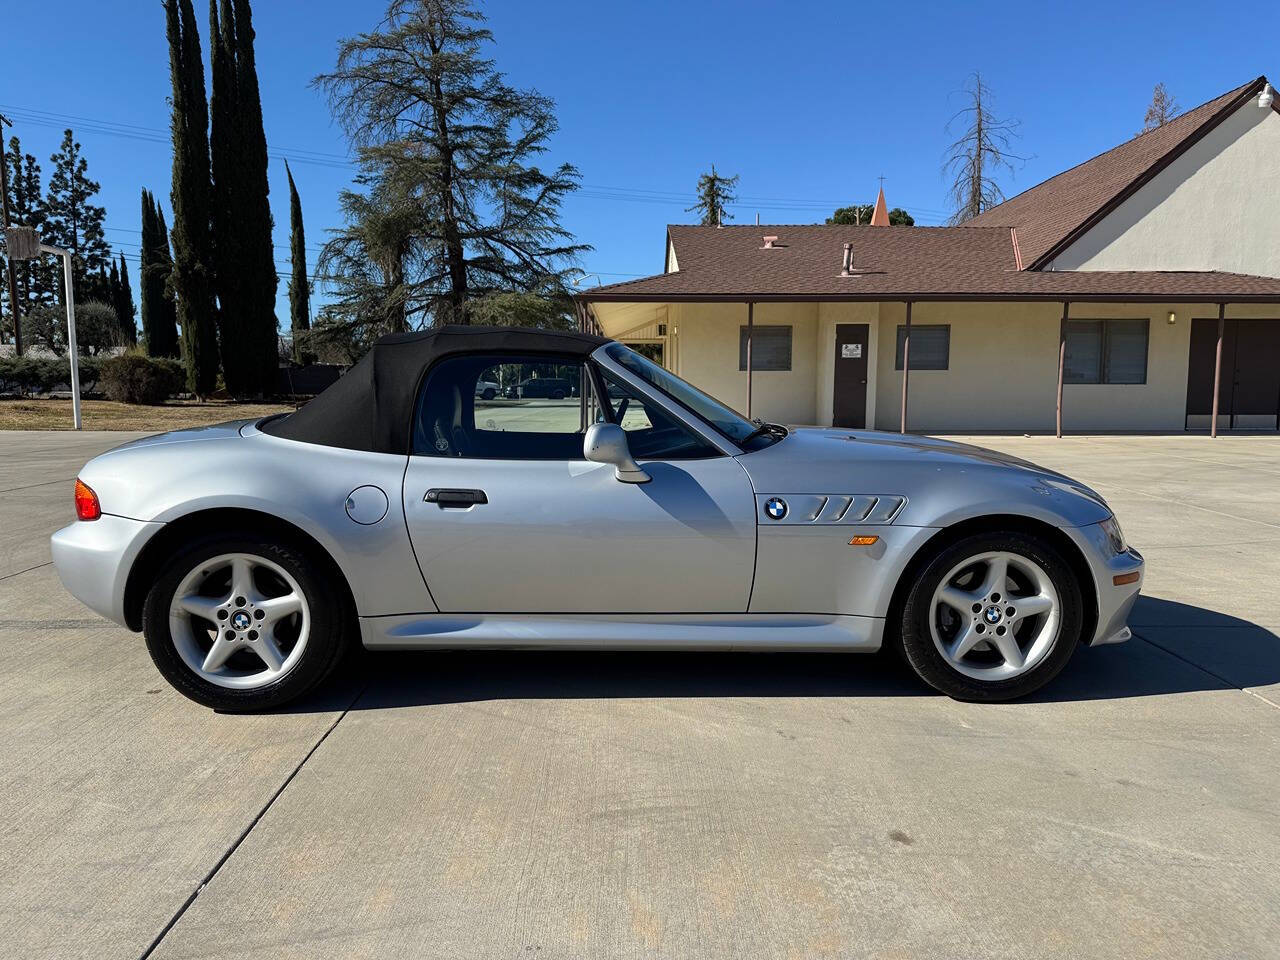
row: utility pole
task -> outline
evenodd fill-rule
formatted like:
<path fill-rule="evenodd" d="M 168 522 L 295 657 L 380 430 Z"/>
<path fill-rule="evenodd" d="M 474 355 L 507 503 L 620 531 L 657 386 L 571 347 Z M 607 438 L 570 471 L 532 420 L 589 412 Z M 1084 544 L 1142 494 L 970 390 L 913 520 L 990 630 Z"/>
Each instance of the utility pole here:
<path fill-rule="evenodd" d="M 4 142 L 4 125 L 10 121 L 0 113 L 0 195 L 2 199 L 3 227 L 7 233 L 10 226 L 10 215 L 8 199 L 7 168 L 7 148 Z M 16 278 L 13 257 L 8 255 L 6 261 L 8 291 L 14 327 L 15 351 L 17 356 L 22 356 L 22 344 L 20 326 L 20 318 L 16 293 Z"/>

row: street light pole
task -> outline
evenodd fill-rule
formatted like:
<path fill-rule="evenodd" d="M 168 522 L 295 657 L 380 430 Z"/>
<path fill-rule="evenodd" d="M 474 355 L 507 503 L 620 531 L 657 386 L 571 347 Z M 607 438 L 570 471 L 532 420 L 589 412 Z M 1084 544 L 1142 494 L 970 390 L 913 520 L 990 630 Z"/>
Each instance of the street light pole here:
<path fill-rule="evenodd" d="M 80 387 L 78 375 L 78 349 L 75 325 L 75 309 L 74 305 L 72 255 L 70 251 L 47 245 L 41 244 L 39 249 L 43 252 L 57 255 L 62 258 L 64 270 L 64 281 L 71 383 L 73 406 L 73 421 L 75 430 L 82 430 L 82 421 Z"/>
<path fill-rule="evenodd" d="M 78 373 L 78 348 L 75 325 L 75 310 L 73 286 L 73 267 L 71 251 L 39 242 L 39 235 L 35 228 L 27 226 L 17 226 L 6 229 L 6 246 L 9 260 L 35 260 L 42 254 L 51 254 L 61 257 L 63 263 L 71 389 L 72 393 L 74 429 L 80 430 L 82 426 L 80 387 Z"/>
<path fill-rule="evenodd" d="M 20 325 L 20 317 L 16 289 L 14 258 L 11 251 L 6 257 L 6 263 L 8 290 L 14 329 L 15 354 L 20 357 L 23 352 Z M 7 231 L 10 226 L 10 213 L 8 199 L 7 164 L 8 154 L 3 139 L 4 125 L 9 121 L 0 113 L 0 206 L 2 206 L 3 228 Z"/>

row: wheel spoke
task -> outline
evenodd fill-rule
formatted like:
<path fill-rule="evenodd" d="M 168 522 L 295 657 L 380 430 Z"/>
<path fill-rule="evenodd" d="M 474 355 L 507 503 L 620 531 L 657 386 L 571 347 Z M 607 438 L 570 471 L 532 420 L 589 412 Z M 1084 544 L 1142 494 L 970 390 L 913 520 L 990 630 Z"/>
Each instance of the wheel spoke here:
<path fill-rule="evenodd" d="M 1009 598 L 1008 602 L 1015 607 L 1018 619 L 1051 612 L 1055 604 L 1051 597 L 1043 595 L 1034 595 L 1025 597 Z"/>
<path fill-rule="evenodd" d="M 282 666 L 284 659 L 270 630 L 259 631 L 258 639 L 248 645 L 258 656 L 269 669 L 277 672 Z"/>
<path fill-rule="evenodd" d="M 245 556 L 236 556 L 232 561 L 231 567 L 232 569 L 231 586 L 233 597 L 244 597 L 251 602 L 257 597 L 252 574 L 252 562 Z"/>
<path fill-rule="evenodd" d="M 988 569 L 981 590 L 984 596 L 988 596 L 995 591 L 1004 595 L 1008 572 L 1008 561 L 1004 555 L 997 555 L 988 560 Z"/>
<path fill-rule="evenodd" d="M 958 612 L 967 616 L 971 614 L 973 605 L 980 602 L 984 597 L 960 589 L 953 586 L 948 585 L 942 587 L 939 591 L 937 598 Z"/>
<path fill-rule="evenodd" d="M 215 598 L 207 597 L 196 594 L 189 594 L 177 600 L 177 606 L 184 612 L 192 616 L 217 624 L 216 611 L 227 602 L 225 598 Z"/>
<path fill-rule="evenodd" d="M 213 644 L 205 658 L 202 666 L 205 671 L 212 672 L 219 670 L 237 649 L 239 645 L 233 640 L 227 640 L 220 634 L 214 638 Z"/>
<path fill-rule="evenodd" d="M 301 597 L 294 593 L 290 593 L 283 596 L 260 600 L 256 607 L 264 612 L 264 618 L 262 624 L 264 628 L 287 616 L 300 612 L 303 606 Z"/>
<path fill-rule="evenodd" d="M 996 635 L 993 631 L 988 638 L 993 642 L 1004 661 L 1010 668 L 1019 669 L 1023 666 L 1023 656 L 1012 631 L 1007 631 L 1002 635 Z"/>
<path fill-rule="evenodd" d="M 948 654 L 954 660 L 958 660 L 963 657 L 979 642 L 985 638 L 983 634 L 979 634 L 972 623 L 965 623 L 960 629 L 948 648 Z"/>

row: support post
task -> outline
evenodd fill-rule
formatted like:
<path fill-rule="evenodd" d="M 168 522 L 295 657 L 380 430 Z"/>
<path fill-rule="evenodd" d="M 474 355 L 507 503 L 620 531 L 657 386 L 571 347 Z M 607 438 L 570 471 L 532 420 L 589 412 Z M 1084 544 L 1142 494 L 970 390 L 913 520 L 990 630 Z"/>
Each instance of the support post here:
<path fill-rule="evenodd" d="M 900 433 L 906 434 L 907 430 L 908 410 L 909 356 L 911 334 L 912 314 L 913 303 L 907 300 L 906 305 L 905 332 L 903 350 L 903 366 L 901 386 L 900 423 Z"/>
<path fill-rule="evenodd" d="M 1063 435 L 1063 403 L 1066 339 L 1069 310 L 1069 302 L 1064 301 L 1060 325 L 1056 394 L 1056 437 L 1060 439 Z"/>
<path fill-rule="evenodd" d="M 21 358 L 23 352 L 18 299 L 16 293 L 16 278 L 13 257 L 7 254 L 6 259 L 7 285 L 14 329 L 15 354 Z M 4 144 L 3 131 L 8 119 L 0 115 L 0 206 L 2 206 L 3 226 L 6 232 L 10 226 L 10 213 L 8 201 L 7 166 L 7 149 Z"/>
<path fill-rule="evenodd" d="M 1211 415 L 1210 434 L 1211 438 L 1217 438 L 1217 431 L 1221 377 L 1222 356 L 1225 326 L 1225 303 L 1219 303 L 1219 308 L 1215 357 L 1214 380 Z"/>
<path fill-rule="evenodd" d="M 746 364 L 748 376 L 747 391 L 747 418 L 752 420 L 753 390 L 753 358 L 752 354 L 753 342 L 753 313 L 754 303 L 748 302 L 746 357 Z"/>

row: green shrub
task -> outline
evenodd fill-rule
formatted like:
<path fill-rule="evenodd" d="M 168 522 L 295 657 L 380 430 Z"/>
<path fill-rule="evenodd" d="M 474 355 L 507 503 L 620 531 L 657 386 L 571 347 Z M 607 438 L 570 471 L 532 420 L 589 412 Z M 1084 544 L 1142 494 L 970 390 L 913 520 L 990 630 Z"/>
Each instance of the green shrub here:
<path fill-rule="evenodd" d="M 70 375 L 69 360 L 64 357 L 33 357 L 29 355 L 21 357 L 0 357 L 0 393 L 45 393 L 70 387 Z M 78 360 L 79 378 L 83 392 L 89 392 L 96 387 L 100 373 L 100 359 L 82 356 Z"/>
<path fill-rule="evenodd" d="M 106 359 L 101 362 L 100 380 L 103 391 L 109 399 L 136 404 L 159 404 L 183 388 L 184 374 L 181 365 L 173 359 L 149 357 L 139 352 L 132 352 Z"/>

